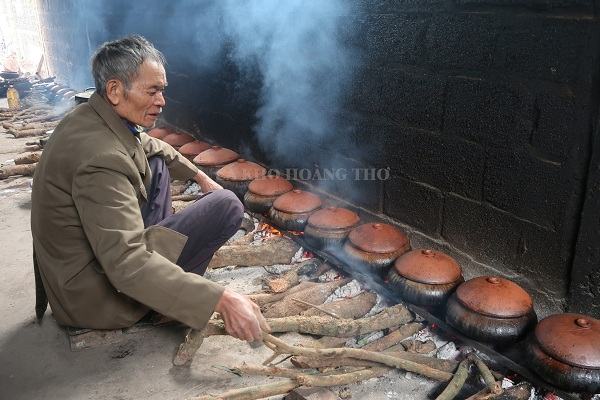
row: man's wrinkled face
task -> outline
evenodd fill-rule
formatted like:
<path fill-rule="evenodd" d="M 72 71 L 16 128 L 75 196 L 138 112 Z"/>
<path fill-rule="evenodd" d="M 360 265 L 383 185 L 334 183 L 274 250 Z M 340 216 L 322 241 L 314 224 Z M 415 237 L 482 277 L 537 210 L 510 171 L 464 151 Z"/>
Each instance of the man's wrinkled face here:
<path fill-rule="evenodd" d="M 137 75 L 131 84 L 129 89 L 126 89 L 123 83 L 117 80 L 110 80 L 107 84 L 107 96 L 114 109 L 120 117 L 125 119 L 130 122 L 148 128 L 153 127 L 165 104 L 163 92 L 167 85 L 164 67 L 158 62 L 146 60 L 140 67 Z"/>

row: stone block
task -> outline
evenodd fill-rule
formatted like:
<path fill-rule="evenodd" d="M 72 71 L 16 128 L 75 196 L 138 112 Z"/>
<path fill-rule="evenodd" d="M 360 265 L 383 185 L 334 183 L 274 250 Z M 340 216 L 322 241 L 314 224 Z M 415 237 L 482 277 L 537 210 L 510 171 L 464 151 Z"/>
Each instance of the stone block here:
<path fill-rule="evenodd" d="M 485 150 L 477 144 L 465 141 L 459 138 L 406 129 L 399 129 L 394 136 L 385 142 L 385 159 L 392 170 L 392 174 L 403 176 L 411 180 L 428 184 L 444 192 L 453 192 L 472 199 L 481 199 L 483 188 L 483 180 L 485 161 Z"/>
<path fill-rule="evenodd" d="M 589 44 L 594 31 L 593 24 L 590 20 L 580 19 L 568 19 L 529 17 L 514 17 L 507 23 L 505 28 L 499 35 L 494 64 L 493 68 L 504 73 L 512 73 L 535 79 L 542 79 L 555 82 L 568 83 L 574 83 L 588 79 L 580 73 L 581 63 L 587 63 L 595 54 L 595 50 Z"/>
<path fill-rule="evenodd" d="M 459 77 L 449 78 L 444 119 L 444 132 L 460 136 L 468 140 L 487 145 L 507 146 L 509 147 L 525 145 L 528 141 L 533 123 L 533 103 L 534 99 L 527 86 L 514 82 L 498 82 L 480 79 L 470 79 Z"/>
<path fill-rule="evenodd" d="M 384 213 L 430 236 L 434 237 L 439 236 L 441 225 L 441 219 L 443 203 L 442 193 L 433 187 L 399 177 L 394 177 L 384 183 Z"/>
<path fill-rule="evenodd" d="M 425 41 L 427 62 L 441 69 L 452 69 L 485 71 L 492 65 L 494 48 L 499 29 L 498 22 L 494 16 L 489 14 L 456 14 L 452 15 L 438 15 L 431 18 Z"/>
<path fill-rule="evenodd" d="M 564 169 L 559 165 L 541 160 L 533 156 L 526 151 L 497 150 L 488 154 L 484 184 L 484 200 L 501 209 L 539 225 L 554 229 L 560 228 L 566 215 L 566 204 L 569 194 L 574 190 L 563 177 Z"/>
<path fill-rule="evenodd" d="M 401 125 L 435 131 L 441 129 L 443 114 L 443 101 L 446 82 L 444 78 L 434 74 L 392 69 L 386 71 L 379 77 L 383 82 L 380 101 L 382 105 L 382 115 Z"/>

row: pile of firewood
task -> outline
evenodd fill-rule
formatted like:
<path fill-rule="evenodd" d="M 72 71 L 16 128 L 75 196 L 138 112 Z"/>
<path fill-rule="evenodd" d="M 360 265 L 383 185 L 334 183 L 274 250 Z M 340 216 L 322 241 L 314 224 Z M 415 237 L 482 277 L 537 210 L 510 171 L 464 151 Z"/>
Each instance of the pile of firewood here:
<path fill-rule="evenodd" d="M 56 110 L 50 106 L 44 105 L 34 105 L 36 106 L 27 107 L 21 110 L 16 111 L 10 110 L 0 112 L 0 122 L 2 122 L 2 127 L 10 134 L 17 138 L 37 136 L 45 135 L 47 131 L 53 129 L 58 123 L 63 116 L 64 112 Z"/>

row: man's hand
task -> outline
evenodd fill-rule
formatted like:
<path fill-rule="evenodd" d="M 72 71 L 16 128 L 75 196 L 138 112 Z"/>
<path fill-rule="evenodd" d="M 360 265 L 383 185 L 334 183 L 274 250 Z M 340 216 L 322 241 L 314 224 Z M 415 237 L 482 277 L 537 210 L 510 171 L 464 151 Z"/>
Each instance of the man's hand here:
<path fill-rule="evenodd" d="M 257 305 L 245 296 L 228 289 L 225 289 L 214 310 L 220 313 L 224 322 L 227 333 L 232 336 L 249 342 L 262 341 L 262 331 L 270 332 L 270 328 Z"/>
<path fill-rule="evenodd" d="M 199 171 L 197 175 L 193 178 L 199 185 L 203 193 L 204 193 L 215 190 L 222 189 L 224 188 L 209 177 L 202 171 Z"/>

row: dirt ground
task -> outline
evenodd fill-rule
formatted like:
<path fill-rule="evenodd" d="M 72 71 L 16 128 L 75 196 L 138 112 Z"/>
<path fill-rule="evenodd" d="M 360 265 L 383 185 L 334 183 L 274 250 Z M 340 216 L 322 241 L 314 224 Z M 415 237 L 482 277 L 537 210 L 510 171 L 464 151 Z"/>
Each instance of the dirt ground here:
<path fill-rule="evenodd" d="M 35 299 L 33 270 L 31 256 L 30 211 L 31 178 L 15 177 L 0 182 L 0 257 L 2 264 L 0 291 L 0 400 L 40 399 L 97 399 L 131 400 L 136 399 L 184 399 L 202 394 L 215 393 L 228 389 L 272 381 L 268 379 L 239 377 L 225 370 L 223 366 L 233 366 L 245 361 L 259 364 L 272 353 L 264 347 L 254 350 L 244 342 L 228 337 L 211 337 L 205 341 L 190 367 L 174 367 L 171 360 L 184 335 L 183 327 L 148 327 L 120 336 L 116 342 L 78 351 L 71 351 L 67 334 L 54 320 L 49 309 L 41 325 L 36 322 L 34 308 Z M 350 387 L 352 399 L 424 399 L 436 383 L 399 372 L 392 372 L 385 377 Z M 0 164 L 13 159 L 31 139 L 15 139 L 0 131 Z M 236 288 L 252 291 L 251 285 L 242 284 L 227 276 L 227 269 L 214 279 L 226 283 L 237 283 Z M 250 276 L 260 275 L 255 271 L 249 270 L 243 274 Z M 293 334 L 288 340 L 294 342 Z"/>

